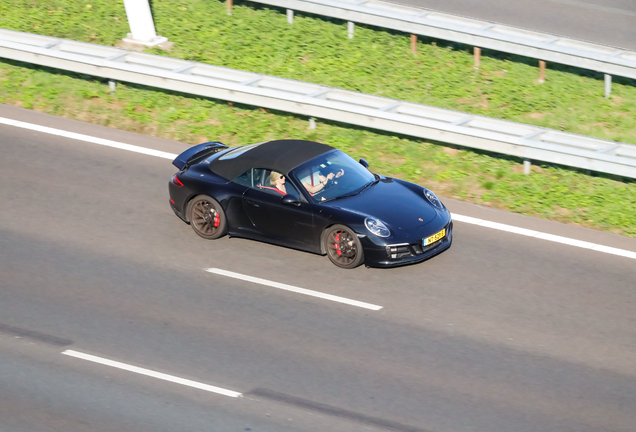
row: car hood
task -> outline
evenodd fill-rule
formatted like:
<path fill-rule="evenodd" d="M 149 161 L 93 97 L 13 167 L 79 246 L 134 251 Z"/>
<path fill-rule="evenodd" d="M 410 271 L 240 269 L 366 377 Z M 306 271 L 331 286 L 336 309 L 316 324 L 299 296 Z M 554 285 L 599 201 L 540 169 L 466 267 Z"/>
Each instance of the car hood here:
<path fill-rule="evenodd" d="M 433 205 L 426 199 L 421 191 L 417 192 L 391 179 L 384 179 L 364 190 L 358 195 L 332 200 L 329 204 L 334 207 L 363 214 L 380 219 L 394 229 L 399 230 L 408 230 L 421 227 L 431 221 L 437 216 L 437 212 Z"/>

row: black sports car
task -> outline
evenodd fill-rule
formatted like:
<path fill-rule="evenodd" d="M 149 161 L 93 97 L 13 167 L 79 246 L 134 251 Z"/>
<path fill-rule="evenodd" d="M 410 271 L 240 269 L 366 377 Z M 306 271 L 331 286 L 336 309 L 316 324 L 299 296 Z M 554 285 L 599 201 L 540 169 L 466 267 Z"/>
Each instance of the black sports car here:
<path fill-rule="evenodd" d="M 211 142 L 193 146 L 178 156 L 172 163 L 179 169 L 169 183 L 170 204 L 175 214 L 190 225 L 198 235 L 207 239 L 215 239 L 226 234 L 259 240 L 328 256 L 335 265 L 344 268 L 353 268 L 364 262 L 368 266 L 388 267 L 423 261 L 449 248 L 452 241 L 452 216 L 434 193 L 423 187 L 412 183 L 371 173 L 365 160 L 356 161 L 341 151 L 321 143 L 297 140 L 277 140 L 231 148 L 219 142 Z"/>

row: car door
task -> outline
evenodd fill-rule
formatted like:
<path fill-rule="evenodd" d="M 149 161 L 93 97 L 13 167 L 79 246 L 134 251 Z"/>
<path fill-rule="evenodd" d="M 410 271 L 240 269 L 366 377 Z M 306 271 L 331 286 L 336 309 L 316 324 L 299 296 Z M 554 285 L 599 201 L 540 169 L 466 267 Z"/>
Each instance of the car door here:
<path fill-rule="evenodd" d="M 279 243 L 305 249 L 315 249 L 315 230 L 313 224 L 313 205 L 303 200 L 293 186 L 289 184 L 287 192 L 299 198 L 298 203 L 283 203 L 283 195 L 271 189 L 260 188 L 256 182 L 254 187 L 247 189 L 243 195 L 243 201 L 246 213 L 257 231 Z"/>

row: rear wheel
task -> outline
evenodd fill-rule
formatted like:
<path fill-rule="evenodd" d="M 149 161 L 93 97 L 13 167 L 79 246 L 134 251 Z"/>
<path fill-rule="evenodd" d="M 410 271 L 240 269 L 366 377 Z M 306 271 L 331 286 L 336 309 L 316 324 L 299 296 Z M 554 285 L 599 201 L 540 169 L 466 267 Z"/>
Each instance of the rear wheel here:
<path fill-rule="evenodd" d="M 361 243 L 357 235 L 349 228 L 343 225 L 335 225 L 327 229 L 324 239 L 324 247 L 331 262 L 339 267 L 349 269 L 359 266 L 364 260 L 364 255 Z"/>
<path fill-rule="evenodd" d="M 216 239 L 224 235 L 226 230 L 226 218 L 223 210 L 220 204 L 211 197 L 203 195 L 199 195 L 192 200 L 188 207 L 188 218 L 193 229 L 200 237 L 207 239 Z"/>

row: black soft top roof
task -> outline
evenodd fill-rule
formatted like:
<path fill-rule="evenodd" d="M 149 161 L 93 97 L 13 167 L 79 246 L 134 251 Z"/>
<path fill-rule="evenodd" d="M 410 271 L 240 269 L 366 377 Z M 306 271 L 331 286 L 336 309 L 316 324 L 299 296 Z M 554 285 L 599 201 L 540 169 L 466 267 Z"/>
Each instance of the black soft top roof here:
<path fill-rule="evenodd" d="M 309 160 L 334 149 L 334 147 L 324 144 L 311 141 L 297 140 L 275 140 L 249 146 L 236 147 L 224 153 L 210 162 L 210 169 L 215 173 L 229 180 L 233 180 L 251 168 L 265 168 L 274 169 L 286 175 L 294 168 Z M 244 147 L 247 151 L 241 151 Z M 234 152 L 238 155 L 233 157 Z"/>

